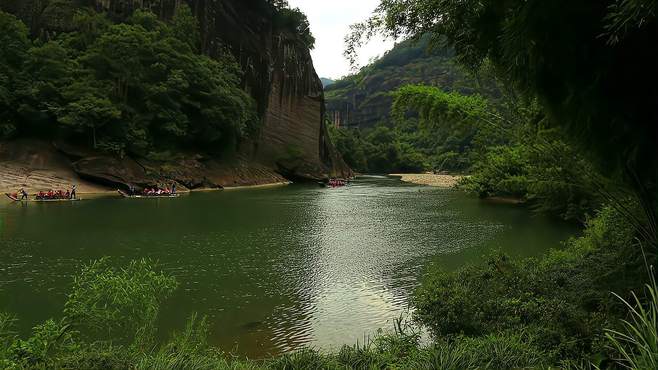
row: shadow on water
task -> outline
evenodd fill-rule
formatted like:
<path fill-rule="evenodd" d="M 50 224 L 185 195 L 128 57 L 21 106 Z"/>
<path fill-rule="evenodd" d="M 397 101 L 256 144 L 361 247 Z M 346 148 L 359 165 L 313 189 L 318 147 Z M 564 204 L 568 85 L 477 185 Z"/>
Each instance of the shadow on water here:
<path fill-rule="evenodd" d="M 182 285 L 160 313 L 162 332 L 179 329 L 192 311 L 210 317 L 212 343 L 254 357 L 310 345 L 327 348 L 355 342 L 381 327 L 392 328 L 392 320 L 408 309 L 408 299 L 430 262 L 452 269 L 474 261 L 495 248 L 515 256 L 539 255 L 577 232 L 573 227 L 540 217 L 532 217 L 527 211 L 514 206 L 485 204 L 457 191 L 409 185 L 386 177 L 366 177 L 345 188 L 332 189 L 297 185 L 280 188 L 192 194 L 180 199 L 135 200 L 125 199 L 98 199 L 70 204 L 0 204 L 0 309 L 18 314 L 23 334 L 40 321 L 60 314 L 73 276 L 85 262 L 108 255 L 119 265 L 138 257 L 149 257 L 159 260 L 164 269 L 174 274 Z"/>

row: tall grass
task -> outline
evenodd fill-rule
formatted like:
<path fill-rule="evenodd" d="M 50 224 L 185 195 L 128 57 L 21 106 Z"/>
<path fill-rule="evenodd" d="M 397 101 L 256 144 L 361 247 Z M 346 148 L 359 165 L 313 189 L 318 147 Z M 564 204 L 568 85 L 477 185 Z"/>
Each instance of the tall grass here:
<path fill-rule="evenodd" d="M 645 303 L 636 293 L 632 291 L 632 299 L 629 301 L 616 294 L 614 295 L 622 301 L 628 310 L 630 318 L 622 321 L 622 328 L 618 330 L 606 329 L 606 336 L 612 348 L 619 353 L 618 364 L 629 369 L 658 369 L 658 287 L 653 266 L 649 269 L 650 281 L 645 287 Z"/>
<path fill-rule="evenodd" d="M 14 325 L 16 320 L 14 316 L 6 313 L 0 312 L 0 368 L 8 367 L 9 363 L 7 359 L 10 346 L 15 339 Z"/>

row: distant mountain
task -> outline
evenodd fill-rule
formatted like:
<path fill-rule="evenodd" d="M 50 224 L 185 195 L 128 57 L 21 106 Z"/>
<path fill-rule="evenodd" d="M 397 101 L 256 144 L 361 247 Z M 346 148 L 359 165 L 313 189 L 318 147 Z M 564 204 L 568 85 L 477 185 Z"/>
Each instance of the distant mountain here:
<path fill-rule="evenodd" d="M 320 78 L 321 81 L 324 88 L 325 88 L 335 83 L 336 81 L 333 80 L 328 78 Z"/>
<path fill-rule="evenodd" d="M 458 64 L 451 49 L 428 49 L 429 38 L 425 37 L 418 41 L 405 41 L 398 44 L 381 58 L 362 69 L 356 74 L 343 78 L 326 87 L 325 94 L 328 118 L 342 127 L 351 127 L 370 128 L 381 122 L 388 122 L 392 100 L 389 93 L 406 84 L 421 84 L 435 86 L 447 91 L 456 91 L 465 95 L 478 94 L 495 99 L 501 95 L 493 81 L 480 81 L 462 69 Z"/>

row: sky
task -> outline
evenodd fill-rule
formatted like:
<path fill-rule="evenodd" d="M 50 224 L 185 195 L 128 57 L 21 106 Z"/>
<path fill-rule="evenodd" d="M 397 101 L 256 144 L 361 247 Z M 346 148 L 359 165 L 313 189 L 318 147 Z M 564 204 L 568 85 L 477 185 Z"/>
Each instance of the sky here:
<path fill-rule="evenodd" d="M 288 0 L 291 7 L 297 7 L 305 13 L 308 17 L 312 33 L 316 39 L 315 48 L 312 52 L 313 61 L 318 74 L 321 77 L 336 79 L 350 74 L 350 65 L 343 55 L 345 35 L 349 32 L 350 25 L 367 19 L 379 3 L 379 0 Z M 360 66 L 366 65 L 371 58 L 381 56 L 395 44 L 392 40 L 379 40 L 372 41 L 361 49 L 359 53 L 359 62 Z"/>

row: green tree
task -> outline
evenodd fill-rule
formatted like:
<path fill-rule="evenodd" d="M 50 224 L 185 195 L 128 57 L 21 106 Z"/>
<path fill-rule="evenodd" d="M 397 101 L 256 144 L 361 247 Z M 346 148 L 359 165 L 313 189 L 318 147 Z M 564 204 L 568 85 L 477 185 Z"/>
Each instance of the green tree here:
<path fill-rule="evenodd" d="M 74 82 L 74 73 L 77 69 L 76 62 L 69 57 L 68 51 L 57 41 L 49 41 L 38 46 L 30 48 L 23 69 L 22 86 L 18 91 L 21 97 L 21 101 L 17 108 L 23 123 L 21 128 L 25 132 L 42 134 L 53 132 L 57 128 L 53 123 L 57 111 L 67 103 L 62 93 Z"/>
<path fill-rule="evenodd" d="M 302 43 L 309 49 L 313 49 L 315 44 L 315 38 L 312 34 L 307 16 L 298 8 L 291 8 L 286 0 L 279 0 L 274 2 L 274 6 L 273 25 L 277 30 L 290 32 L 299 37 Z"/>
<path fill-rule="evenodd" d="M 183 3 L 177 8 L 171 22 L 171 26 L 172 35 L 189 46 L 192 51 L 200 51 L 200 46 L 201 38 L 199 30 L 199 25 L 197 20 L 194 16 L 189 6 Z"/>
<path fill-rule="evenodd" d="M 360 172 L 369 172 L 368 163 L 364 150 L 365 143 L 361 137 L 359 130 L 353 130 L 339 129 L 328 123 L 328 130 L 330 134 L 332 142 L 340 153 L 347 164 L 353 169 Z"/>
<path fill-rule="evenodd" d="M 31 44 L 28 38 L 28 34 L 27 27 L 13 15 L 0 11 L 0 138 L 7 137 L 13 134 L 16 130 L 15 121 L 17 117 L 15 107 L 17 100 L 16 91 L 20 84 L 21 70 L 27 57 L 27 52 Z"/>
<path fill-rule="evenodd" d="M 69 102 L 61 108 L 57 110 L 58 116 L 58 121 L 62 124 L 70 127 L 75 131 L 83 133 L 89 133 L 91 136 L 92 147 L 96 149 L 100 146 L 97 131 L 102 128 L 111 123 L 118 124 L 118 121 L 121 116 L 121 111 L 108 99 L 106 94 L 107 90 L 98 86 L 94 86 L 94 82 L 88 80 L 74 83 L 64 91 L 64 95 Z M 117 147 L 104 139 L 100 139 L 103 147 L 116 147 L 113 151 L 123 153 L 123 146 Z"/>

